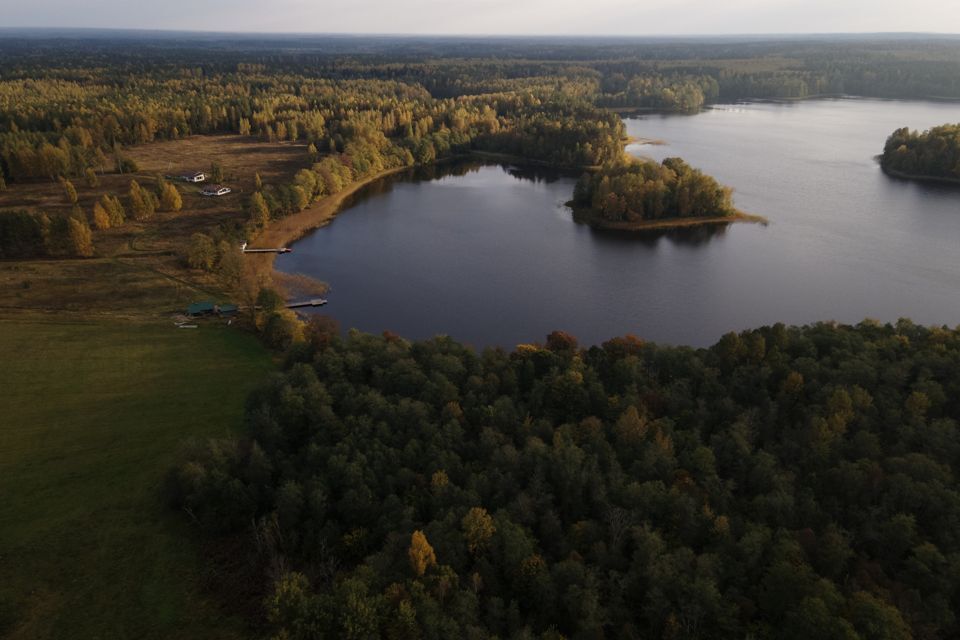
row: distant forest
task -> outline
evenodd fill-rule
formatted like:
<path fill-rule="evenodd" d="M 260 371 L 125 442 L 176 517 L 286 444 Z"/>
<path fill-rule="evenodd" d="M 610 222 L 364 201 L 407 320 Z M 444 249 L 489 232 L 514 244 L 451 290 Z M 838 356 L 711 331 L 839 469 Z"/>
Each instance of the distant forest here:
<path fill-rule="evenodd" d="M 960 181 L 960 124 L 944 124 L 923 132 L 913 131 L 907 128 L 898 129 L 887 139 L 881 159 L 881 165 L 887 171 L 911 177 L 918 177 Z"/>
<path fill-rule="evenodd" d="M 629 336 L 583 350 L 571 336 L 556 332 L 543 343 L 477 353 L 447 338 L 411 343 L 390 334 L 340 337 L 330 325 L 317 320 L 288 355 L 287 367 L 248 400 L 246 436 L 198 445 L 171 477 L 170 500 L 230 554 L 229 592 L 262 606 L 276 638 L 720 638 L 897 640 L 957 637 L 960 632 L 960 489 L 956 475 L 960 456 L 960 332 L 908 323 L 771 327 L 725 336 L 710 349 L 659 347 Z"/>
<path fill-rule="evenodd" d="M 541 39 L 348 38 L 201 36 L 174 34 L 8 31 L 0 36 L 0 191 L 9 183 L 36 180 L 82 180 L 94 184 L 98 174 L 137 172 L 123 151 L 127 146 L 200 134 L 232 133 L 306 145 L 303 167 L 291 184 L 269 185 L 245 204 L 249 222 L 254 228 L 304 208 L 313 201 L 387 169 L 423 165 L 472 151 L 496 152 L 555 166 L 599 168 L 620 162 L 625 127 L 613 110 L 691 112 L 713 102 L 743 99 L 795 99 L 827 94 L 914 98 L 960 98 L 960 42 L 956 39 L 877 39 L 707 40 Z M 42 211 L 0 216 L 0 256 L 91 255 L 90 230 L 104 228 L 104 211 L 73 209 L 67 221 Z M 662 216 L 662 198 L 632 193 L 599 205 L 611 219 Z M 130 188 L 130 196 L 113 202 L 113 209 L 141 210 L 139 186 Z M 928 155 L 911 153 L 894 162 L 929 164 Z M 144 190 L 162 196 L 166 187 L 159 179 Z"/>
<path fill-rule="evenodd" d="M 357 174 L 384 164 L 425 163 L 463 149 L 501 150 L 558 165 L 596 165 L 619 157 L 620 122 L 604 112 L 604 108 L 694 111 L 709 103 L 742 99 L 791 99 L 827 94 L 921 98 L 936 97 L 960 99 L 960 41 L 843 39 L 815 41 L 660 41 L 512 39 L 489 40 L 400 39 L 371 42 L 346 38 L 249 38 L 136 35 L 98 36 L 77 32 L 66 38 L 44 38 L 42 33 L 10 31 L 0 39 L 0 174 L 7 180 L 82 176 L 87 169 L 105 171 L 122 168 L 122 146 L 191 135 L 229 132 L 313 144 L 318 155 L 337 154 Z"/>

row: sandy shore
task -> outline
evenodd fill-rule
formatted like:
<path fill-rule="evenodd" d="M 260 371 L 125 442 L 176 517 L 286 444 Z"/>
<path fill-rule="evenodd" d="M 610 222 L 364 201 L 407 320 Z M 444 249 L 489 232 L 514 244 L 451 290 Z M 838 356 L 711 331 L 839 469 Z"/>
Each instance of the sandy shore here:
<path fill-rule="evenodd" d="M 667 230 L 678 228 L 684 228 L 708 225 L 721 225 L 733 223 L 752 223 L 766 226 L 769 222 L 765 217 L 742 212 L 729 216 L 705 217 L 693 217 L 651 220 L 636 222 L 629 222 L 625 221 L 615 222 L 596 219 L 588 214 L 582 216 L 578 215 L 577 219 L 596 228 L 623 231 Z"/>
<path fill-rule="evenodd" d="M 345 200 L 365 186 L 390 175 L 406 171 L 410 167 L 399 167 L 381 172 L 350 184 L 338 193 L 327 196 L 312 204 L 302 211 L 279 220 L 273 221 L 255 238 L 255 245 L 263 247 L 281 247 L 288 246 L 311 231 L 326 225 L 336 216 Z M 248 254 L 262 272 L 272 271 L 276 254 L 268 253 L 264 254 Z"/>

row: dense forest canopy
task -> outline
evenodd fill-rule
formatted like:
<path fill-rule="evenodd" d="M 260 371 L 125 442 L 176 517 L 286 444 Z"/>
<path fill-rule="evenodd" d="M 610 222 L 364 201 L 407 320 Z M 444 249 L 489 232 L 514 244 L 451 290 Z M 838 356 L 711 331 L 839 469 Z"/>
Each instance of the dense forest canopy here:
<path fill-rule="evenodd" d="M 637 160 L 606 166 L 597 172 L 584 174 L 575 186 L 573 203 L 576 208 L 588 211 L 602 221 L 613 222 L 635 222 L 673 218 L 704 217 L 725 217 L 736 213 L 731 200 L 732 190 L 719 184 L 714 178 L 690 166 L 679 158 L 667 158 L 661 164 L 651 160 Z"/>
<path fill-rule="evenodd" d="M 250 36 L 69 32 L 65 34 L 13 30 L 0 36 L 0 166 L 8 179 L 78 175 L 87 167 L 108 168 L 117 146 L 203 133 L 235 132 L 315 143 L 320 151 L 343 151 L 349 141 L 377 132 L 421 160 L 455 146 L 504 147 L 556 164 L 598 164 L 608 159 L 606 131 L 594 129 L 570 135 L 568 120 L 606 121 L 595 107 L 691 111 L 715 101 L 748 98 L 799 98 L 828 93 L 889 97 L 960 97 L 960 40 L 948 38 L 922 40 L 866 38 L 805 39 L 590 39 L 516 38 L 455 40 L 442 38 L 371 39 Z M 549 149 L 556 122 L 566 150 Z M 547 105 L 552 106 L 551 123 L 539 122 Z M 498 140 L 497 131 L 511 132 Z"/>
<path fill-rule="evenodd" d="M 960 124 L 946 124 L 929 129 L 923 133 L 906 128 L 898 129 L 887 139 L 881 159 L 881 165 L 885 170 L 910 176 L 956 180 L 960 180 Z"/>
<path fill-rule="evenodd" d="M 120 166 L 122 146 L 197 134 L 234 133 L 259 136 L 265 140 L 298 141 L 314 145 L 317 154 L 335 153 L 362 176 L 370 164 L 427 163 L 454 152 L 472 148 L 515 151 L 533 159 L 560 165 L 595 165 L 619 156 L 622 123 L 590 102 L 594 85 L 579 78 L 527 78 L 514 82 L 492 82 L 492 92 L 435 98 L 420 83 L 365 77 L 362 72 L 352 79 L 321 78 L 309 73 L 285 71 L 282 66 L 240 62 L 239 58 L 228 72 L 155 63 L 132 69 L 123 65 L 72 69 L 42 66 L 23 74 L 7 74 L 0 83 L 0 169 L 11 180 L 81 175 L 90 168 L 101 172 Z"/>
<path fill-rule="evenodd" d="M 823 324 L 802 328 L 776 326 L 725 336 L 711 349 L 659 347 L 628 336 L 584 350 L 566 333 L 552 333 L 544 344 L 477 353 L 443 337 L 421 342 L 351 333 L 345 340 L 317 321 L 288 356 L 288 367 L 249 399 L 248 437 L 201 445 L 173 475 L 173 499 L 213 538 L 239 540 L 249 576 L 270 575 L 265 611 L 279 638 L 457 638 L 517 637 L 932 639 L 957 636 L 960 605 L 960 438 L 960 332 L 900 322 L 895 326 L 866 322 L 855 327 Z"/>

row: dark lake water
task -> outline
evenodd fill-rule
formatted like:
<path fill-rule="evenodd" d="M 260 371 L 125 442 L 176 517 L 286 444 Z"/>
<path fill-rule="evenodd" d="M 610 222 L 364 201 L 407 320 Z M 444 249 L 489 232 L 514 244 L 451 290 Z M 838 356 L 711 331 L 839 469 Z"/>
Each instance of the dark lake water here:
<path fill-rule="evenodd" d="M 452 166 L 431 173 L 390 178 L 359 193 L 333 223 L 307 236 L 276 263 L 282 271 L 306 273 L 331 283 L 326 309 L 344 327 L 376 332 L 388 329 L 413 339 L 444 333 L 479 347 L 542 340 L 553 328 L 568 331 L 587 344 L 629 333 L 657 342 L 706 346 L 725 333 L 782 321 L 793 325 L 828 319 L 855 323 L 867 317 L 889 322 L 905 316 L 923 324 L 960 324 L 960 188 L 907 182 L 885 177 L 874 160 L 888 134 L 901 125 L 919 129 L 960 120 L 960 105 L 866 100 L 832 100 L 794 103 L 721 106 L 693 116 L 653 116 L 627 120 L 629 134 L 666 141 L 666 145 L 632 145 L 628 152 L 658 159 L 677 155 L 734 188 L 738 208 L 769 217 L 770 226 L 738 224 L 723 229 L 628 235 L 596 231 L 574 222 L 564 203 L 571 197 L 575 176 L 496 165 Z"/>

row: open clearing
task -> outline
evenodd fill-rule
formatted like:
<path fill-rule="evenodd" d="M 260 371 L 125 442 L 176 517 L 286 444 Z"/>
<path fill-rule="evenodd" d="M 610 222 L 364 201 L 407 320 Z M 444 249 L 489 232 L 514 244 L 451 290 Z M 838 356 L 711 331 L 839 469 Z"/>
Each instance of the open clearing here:
<path fill-rule="evenodd" d="M 242 638 L 244 624 L 209 599 L 202 586 L 204 565 L 185 519 L 162 504 L 160 487 L 186 439 L 224 436 L 240 424 L 244 396 L 273 367 L 269 356 L 251 335 L 223 326 L 205 325 L 197 330 L 176 330 L 172 325 L 105 320 L 97 322 L 53 322 L 33 317 L 0 321 L 0 496 L 0 636 L 13 640 L 47 638 Z"/>
<path fill-rule="evenodd" d="M 224 197 L 205 197 L 198 194 L 202 186 L 173 181 L 181 193 L 184 208 L 178 213 L 159 213 L 144 223 L 130 220 L 118 228 L 94 232 L 95 258 L 83 259 L 0 261 L 0 310 L 77 311 L 155 319 L 200 298 L 215 298 L 222 288 L 213 276 L 184 267 L 181 257 L 193 234 L 241 225 L 247 220 L 242 203 L 253 189 L 255 174 L 259 172 L 265 184 L 289 183 L 297 170 L 309 165 L 304 144 L 268 143 L 239 135 L 198 136 L 125 148 L 124 155 L 135 160 L 141 170 L 134 174 L 107 174 L 99 176 L 100 184 L 92 189 L 81 179 L 73 179 L 80 205 L 89 218 L 94 203 L 106 192 L 119 196 L 126 206 L 130 179 L 135 179 L 144 187 L 152 190 L 156 174 L 176 175 L 191 170 L 209 171 L 212 162 L 221 164 L 224 181 L 234 192 Z M 12 184 L 0 196 L 0 209 L 21 208 L 66 215 L 71 210 L 58 183 L 46 180 Z"/>

